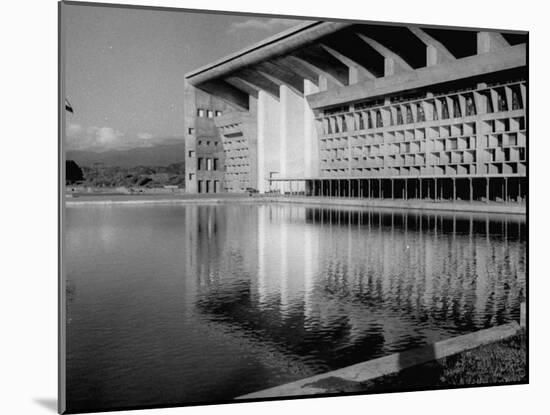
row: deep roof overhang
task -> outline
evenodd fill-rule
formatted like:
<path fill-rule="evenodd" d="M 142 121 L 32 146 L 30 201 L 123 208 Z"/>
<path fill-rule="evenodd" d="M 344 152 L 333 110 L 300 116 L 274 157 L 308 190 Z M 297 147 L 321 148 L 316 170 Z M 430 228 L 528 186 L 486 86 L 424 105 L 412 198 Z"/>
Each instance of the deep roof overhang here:
<path fill-rule="evenodd" d="M 221 78 L 233 72 L 288 53 L 312 43 L 324 36 L 328 35 L 352 25 L 354 23 L 340 22 L 330 22 L 314 21 L 304 23 L 277 34 L 253 45 L 211 63 L 186 74 L 185 77 L 191 84 L 196 85 L 219 78 Z"/>

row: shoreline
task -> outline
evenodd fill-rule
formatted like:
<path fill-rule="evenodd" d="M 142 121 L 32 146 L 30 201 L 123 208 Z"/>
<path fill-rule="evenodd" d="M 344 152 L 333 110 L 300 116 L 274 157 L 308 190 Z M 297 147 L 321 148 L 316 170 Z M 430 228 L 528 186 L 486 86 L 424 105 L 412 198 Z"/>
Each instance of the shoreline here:
<path fill-rule="evenodd" d="M 336 198 L 296 196 L 278 196 L 264 195 L 244 196 L 240 194 L 219 196 L 190 194 L 186 195 L 148 194 L 135 195 L 119 194 L 90 194 L 74 195 L 66 195 L 65 202 L 66 206 L 89 205 L 112 205 L 121 204 L 125 205 L 168 204 L 221 204 L 229 202 L 264 203 L 286 203 L 307 205 L 328 206 L 405 210 L 412 211 L 442 211 L 452 213 L 476 213 L 495 214 L 518 215 L 525 216 L 527 212 L 525 204 L 490 202 L 492 203 L 478 202 L 451 202 L 426 200 L 418 201 L 375 199 Z"/>
<path fill-rule="evenodd" d="M 413 374 L 413 378 L 422 377 L 432 365 L 445 367 L 447 359 L 454 358 L 458 360 L 470 357 L 469 354 L 488 348 L 518 336 L 525 336 L 525 327 L 513 320 L 512 322 L 462 335 L 416 348 L 374 359 L 277 386 L 235 397 L 235 401 L 243 401 L 261 399 L 286 398 L 309 395 L 323 395 L 348 392 L 365 393 L 376 390 L 377 386 L 392 385 L 403 373 Z M 523 315 L 524 310 L 522 305 L 522 316 L 519 321 L 524 321 Z M 478 376 L 474 372 L 467 375 Z M 430 385 L 432 389 L 439 385 Z M 442 383 L 441 387 L 450 386 Z"/>

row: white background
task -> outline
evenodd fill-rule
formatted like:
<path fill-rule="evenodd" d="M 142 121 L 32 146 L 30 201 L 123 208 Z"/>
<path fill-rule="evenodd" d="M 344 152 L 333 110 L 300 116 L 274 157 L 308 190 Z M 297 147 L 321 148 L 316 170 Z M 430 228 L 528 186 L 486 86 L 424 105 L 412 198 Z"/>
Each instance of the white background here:
<path fill-rule="evenodd" d="M 1 382 L 0 413 L 52 414 L 57 391 L 57 58 L 57 5 L 55 0 L 12 0 L 3 2 L 1 14 L 1 72 L 2 87 L 0 91 L 1 118 L 4 132 L 0 134 L 1 226 L 0 272 L 2 329 L 0 378 Z M 244 0 L 132 1 L 118 3 L 216 9 L 313 16 L 530 30 L 530 276 L 531 327 L 530 362 L 531 385 L 525 386 L 481 388 L 477 389 L 300 400 L 272 403 L 241 404 L 141 411 L 140 414 L 241 414 L 306 412 L 332 414 L 341 411 L 368 413 L 442 414 L 489 413 L 499 414 L 546 413 L 544 395 L 549 383 L 547 301 L 549 286 L 545 256 L 550 255 L 546 241 L 550 235 L 546 213 L 549 197 L 549 169 L 548 98 L 550 24 L 544 2 L 476 0 L 433 1 L 415 0 L 364 1 L 281 0 L 262 2 Z"/>

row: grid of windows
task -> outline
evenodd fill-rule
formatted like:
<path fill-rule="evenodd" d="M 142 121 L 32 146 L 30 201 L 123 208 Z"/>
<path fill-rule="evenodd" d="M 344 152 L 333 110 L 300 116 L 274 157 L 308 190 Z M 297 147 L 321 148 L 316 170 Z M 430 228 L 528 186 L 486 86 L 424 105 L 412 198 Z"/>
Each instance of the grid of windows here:
<path fill-rule="evenodd" d="M 196 112 L 197 117 L 203 118 L 205 117 L 210 118 L 219 117 L 222 115 L 222 111 L 218 110 L 215 111 L 210 109 L 198 108 Z"/>
<path fill-rule="evenodd" d="M 434 96 L 429 94 L 422 98 L 361 109 L 354 108 L 346 113 L 332 114 L 323 113 L 317 120 L 320 131 L 320 152 L 321 172 L 324 177 L 360 177 L 406 175 L 521 174 L 526 174 L 525 148 L 526 144 L 525 115 L 524 105 L 526 85 L 523 80 L 492 86 L 480 85 L 467 90 Z"/>

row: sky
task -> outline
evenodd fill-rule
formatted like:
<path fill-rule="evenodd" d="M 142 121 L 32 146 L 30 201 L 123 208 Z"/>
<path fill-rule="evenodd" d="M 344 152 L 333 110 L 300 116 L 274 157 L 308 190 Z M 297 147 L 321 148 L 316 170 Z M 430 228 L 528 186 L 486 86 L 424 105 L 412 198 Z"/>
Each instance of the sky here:
<path fill-rule="evenodd" d="M 65 55 L 66 59 L 65 82 L 66 96 L 75 112 L 67 114 L 66 137 L 66 149 L 99 151 L 144 147 L 183 140 L 183 117 L 184 75 L 188 72 L 302 22 L 298 20 L 184 12 L 85 6 L 81 5 L 65 5 L 62 23 L 65 29 Z"/>

